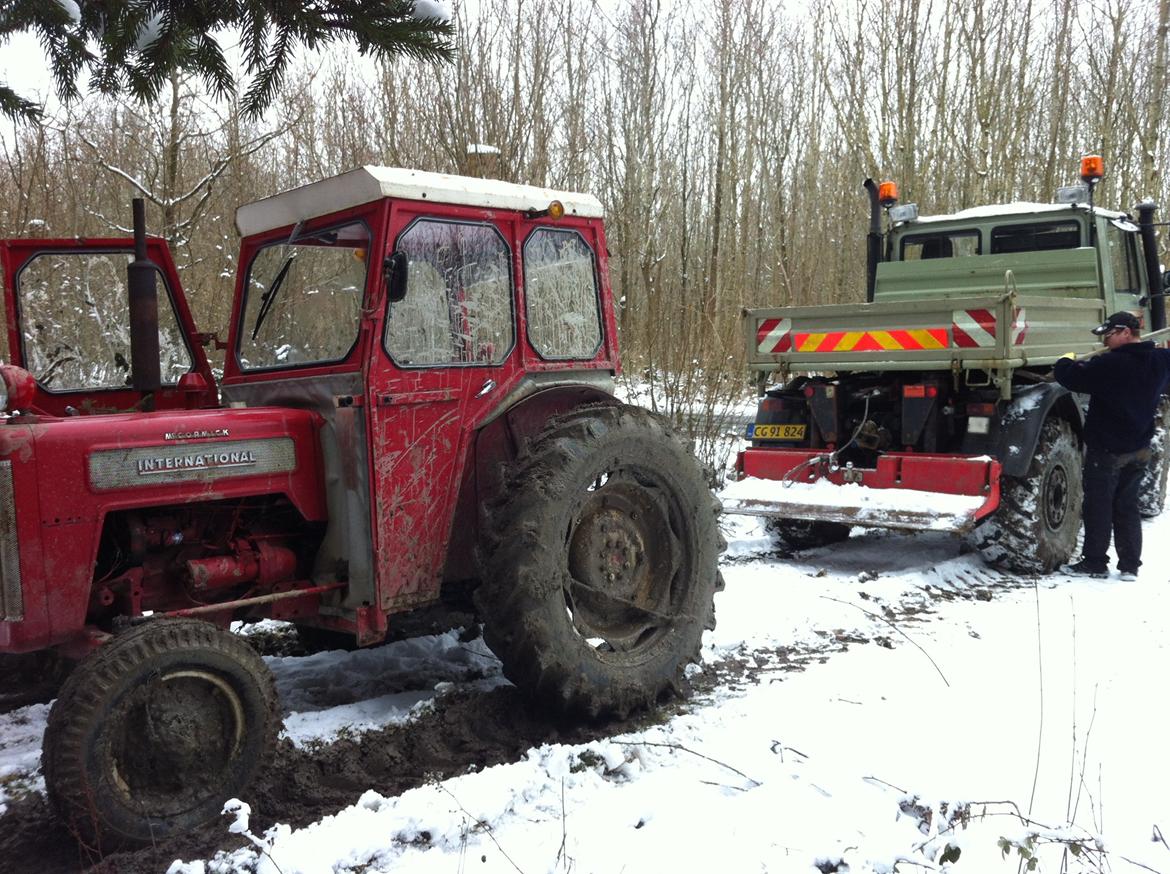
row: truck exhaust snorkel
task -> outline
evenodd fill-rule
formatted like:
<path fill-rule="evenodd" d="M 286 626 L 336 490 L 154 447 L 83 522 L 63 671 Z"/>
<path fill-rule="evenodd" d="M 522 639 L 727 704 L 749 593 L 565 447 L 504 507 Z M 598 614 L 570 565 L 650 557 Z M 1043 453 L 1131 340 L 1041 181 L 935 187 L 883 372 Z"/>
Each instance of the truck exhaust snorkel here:
<path fill-rule="evenodd" d="M 870 205 L 870 215 L 869 230 L 867 234 L 866 265 L 866 302 L 873 302 L 875 291 L 877 266 L 881 259 L 882 234 L 881 229 L 881 208 L 877 183 L 871 178 L 865 178 L 863 185 L 868 194 Z"/>
<path fill-rule="evenodd" d="M 1151 330 L 1156 331 L 1166 327 L 1165 290 L 1158 258 L 1154 218 L 1158 208 L 1157 204 L 1150 201 L 1146 201 L 1137 205 L 1140 234 L 1145 261 L 1150 297 Z"/>

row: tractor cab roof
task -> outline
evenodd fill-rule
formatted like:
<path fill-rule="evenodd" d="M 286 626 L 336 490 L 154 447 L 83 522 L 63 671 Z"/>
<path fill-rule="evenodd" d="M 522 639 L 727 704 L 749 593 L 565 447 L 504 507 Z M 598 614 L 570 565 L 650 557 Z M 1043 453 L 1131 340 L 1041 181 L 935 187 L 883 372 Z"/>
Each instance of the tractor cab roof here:
<path fill-rule="evenodd" d="M 236 227 L 242 237 L 289 226 L 320 216 L 363 205 L 387 197 L 509 210 L 545 210 L 552 201 L 561 201 L 566 215 L 601 218 L 604 213 L 601 203 L 592 195 L 562 191 L 489 179 L 425 172 L 412 169 L 364 166 L 339 175 L 286 191 L 239 207 L 236 213 Z"/>

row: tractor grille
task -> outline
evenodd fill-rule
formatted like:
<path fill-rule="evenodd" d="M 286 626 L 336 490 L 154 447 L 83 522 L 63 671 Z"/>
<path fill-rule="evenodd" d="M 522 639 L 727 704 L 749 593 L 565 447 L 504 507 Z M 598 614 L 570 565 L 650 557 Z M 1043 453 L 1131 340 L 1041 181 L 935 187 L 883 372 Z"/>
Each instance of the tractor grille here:
<path fill-rule="evenodd" d="M 23 602 L 21 585 L 20 562 L 11 461 L 3 460 L 0 464 L 0 621 L 17 621 L 23 619 Z"/>

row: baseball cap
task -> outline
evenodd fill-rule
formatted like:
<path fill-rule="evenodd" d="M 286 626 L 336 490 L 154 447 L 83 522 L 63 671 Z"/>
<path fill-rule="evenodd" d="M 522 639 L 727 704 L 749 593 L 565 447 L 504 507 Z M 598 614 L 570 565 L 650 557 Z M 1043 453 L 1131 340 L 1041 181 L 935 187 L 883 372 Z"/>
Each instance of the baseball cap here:
<path fill-rule="evenodd" d="M 1140 330 L 1141 324 L 1138 318 L 1128 311 L 1120 311 L 1111 315 L 1100 325 L 1092 329 L 1092 334 L 1100 336 L 1117 329 L 1126 328 L 1136 331 Z"/>

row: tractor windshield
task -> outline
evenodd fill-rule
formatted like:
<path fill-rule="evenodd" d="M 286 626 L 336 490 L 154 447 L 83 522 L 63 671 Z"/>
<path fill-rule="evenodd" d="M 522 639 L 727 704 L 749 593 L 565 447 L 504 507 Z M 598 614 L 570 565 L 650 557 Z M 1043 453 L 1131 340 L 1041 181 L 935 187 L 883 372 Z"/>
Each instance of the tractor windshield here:
<path fill-rule="evenodd" d="M 249 265 L 238 352 L 241 369 L 250 370 L 327 363 L 344 359 L 356 341 L 366 280 L 370 236 L 365 224 L 352 223 L 328 229 L 294 233 L 287 241 L 275 242 L 259 250 Z"/>

